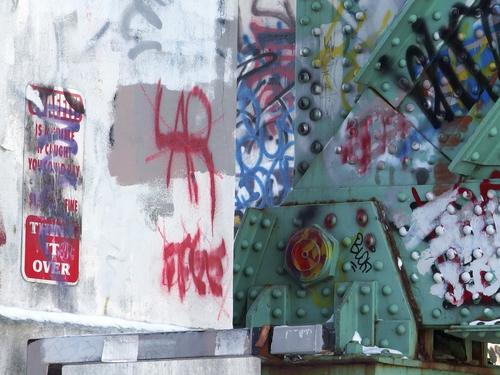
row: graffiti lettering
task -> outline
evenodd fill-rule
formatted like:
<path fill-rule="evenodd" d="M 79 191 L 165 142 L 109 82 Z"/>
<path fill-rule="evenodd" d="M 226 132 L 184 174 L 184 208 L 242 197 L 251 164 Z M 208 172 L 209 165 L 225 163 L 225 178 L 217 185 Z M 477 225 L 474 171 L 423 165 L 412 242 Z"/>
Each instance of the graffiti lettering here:
<path fill-rule="evenodd" d="M 208 98 L 202 89 L 198 87 L 194 87 L 189 93 L 186 98 L 183 91 L 179 97 L 175 119 L 175 124 L 173 130 L 164 120 L 160 114 L 160 109 L 162 101 L 163 88 L 160 80 L 157 85 L 155 100 L 153 105 L 154 115 L 154 126 L 155 142 L 159 152 L 146 158 L 146 163 L 155 159 L 163 154 L 167 155 L 166 168 L 166 180 L 167 188 L 170 184 L 171 180 L 172 165 L 174 154 L 180 154 L 185 158 L 186 166 L 186 175 L 188 182 L 188 186 L 190 201 L 197 204 L 199 199 L 198 186 L 196 178 L 193 157 L 196 156 L 205 163 L 209 173 L 210 185 L 210 200 L 212 228 L 215 215 L 216 198 L 215 191 L 215 168 L 212 153 L 209 148 L 209 141 L 212 128 L 212 110 Z M 189 128 L 189 113 L 191 101 L 197 101 L 202 106 L 206 120 L 206 124 L 200 132 L 192 132 Z M 162 132 L 160 125 L 160 121 L 168 130 L 167 132 Z M 144 90 L 144 94 L 149 99 Z"/>
<path fill-rule="evenodd" d="M 363 247 L 364 238 L 362 234 L 358 233 L 354 242 L 351 247 L 350 252 L 354 255 L 355 261 L 351 261 L 351 265 L 354 271 L 360 270 L 363 273 L 367 273 L 371 270 L 373 266 L 372 267 L 370 256 L 370 252 Z"/>
<path fill-rule="evenodd" d="M 203 296 L 209 293 L 217 297 L 222 297 L 223 291 L 221 282 L 224 274 L 224 270 L 222 262 L 227 253 L 224 240 L 221 241 L 220 245 L 208 251 L 200 248 L 200 240 L 201 234 L 199 228 L 193 237 L 189 233 L 180 243 L 171 243 L 167 241 L 164 233 L 159 229 L 164 242 L 163 249 L 163 261 L 162 284 L 167 287 L 169 293 L 175 285 L 178 290 L 181 301 L 184 300 L 186 293 L 190 288 L 189 282 L 192 281 L 195 289 L 198 294 Z"/>
<path fill-rule="evenodd" d="M 254 17 L 249 24 L 249 33 L 244 33 L 240 24 L 237 91 L 236 155 L 237 167 L 236 209 L 240 215 L 246 207 L 264 207 L 279 204 L 291 188 L 291 181 L 293 170 L 293 124 L 294 102 L 293 88 L 294 84 L 295 24 L 294 10 L 289 1 L 284 1 L 282 11 L 263 9 L 257 0 L 253 0 L 251 12 Z M 271 24 L 263 20 L 275 19 Z"/>

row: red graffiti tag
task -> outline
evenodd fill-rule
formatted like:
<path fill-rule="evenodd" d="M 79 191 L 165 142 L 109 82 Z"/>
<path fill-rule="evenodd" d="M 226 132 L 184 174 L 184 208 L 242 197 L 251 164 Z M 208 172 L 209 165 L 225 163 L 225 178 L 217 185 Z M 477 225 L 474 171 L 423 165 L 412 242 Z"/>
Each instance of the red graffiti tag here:
<path fill-rule="evenodd" d="M 219 246 L 213 249 L 207 251 L 200 248 L 200 231 L 198 228 L 194 236 L 188 233 L 180 243 L 169 243 L 166 239 L 164 233 L 159 229 L 164 242 L 163 249 L 163 261 L 162 284 L 167 287 L 169 293 L 175 285 L 178 290 L 181 301 L 183 301 L 192 281 L 197 293 L 202 296 L 208 293 L 218 297 L 222 297 L 223 289 L 221 284 L 224 272 L 222 261 L 227 253 L 224 239 Z"/>
<path fill-rule="evenodd" d="M 372 160 L 384 154 L 387 150 L 390 143 L 395 140 L 404 139 L 408 136 L 411 125 L 404 117 L 399 114 L 386 115 L 386 114 L 376 112 L 360 120 L 352 119 L 348 120 L 346 130 L 345 141 L 342 147 L 342 163 L 354 162 L 358 164 L 358 173 L 365 174 L 369 167 Z M 379 121 L 381 125 L 379 129 L 378 127 L 372 128 L 375 121 Z"/>
<path fill-rule="evenodd" d="M 146 163 L 155 159 L 164 153 L 167 155 L 166 174 L 166 180 L 167 188 L 170 184 L 172 173 L 172 165 L 174 154 L 180 154 L 184 156 L 186 164 L 186 171 L 190 201 L 197 204 L 199 199 L 198 184 L 196 178 L 193 157 L 196 156 L 204 162 L 209 173 L 210 185 L 210 199 L 212 231 L 215 214 L 216 199 L 215 186 L 215 168 L 212 154 L 209 148 L 209 140 L 213 124 L 212 119 L 212 111 L 210 103 L 207 96 L 201 88 L 195 86 L 186 97 L 183 91 L 178 100 L 174 129 L 172 129 L 160 115 L 160 109 L 162 101 L 163 89 L 160 79 L 157 85 L 155 99 L 153 106 L 154 116 L 154 126 L 155 144 L 159 151 L 158 153 L 151 155 L 146 158 Z M 189 128 L 189 109 L 192 101 L 198 101 L 204 110 L 206 118 L 206 124 L 204 128 L 197 132 L 191 132 Z M 160 121 L 169 130 L 163 133 L 160 128 Z M 149 100 L 145 92 L 144 93 Z"/>

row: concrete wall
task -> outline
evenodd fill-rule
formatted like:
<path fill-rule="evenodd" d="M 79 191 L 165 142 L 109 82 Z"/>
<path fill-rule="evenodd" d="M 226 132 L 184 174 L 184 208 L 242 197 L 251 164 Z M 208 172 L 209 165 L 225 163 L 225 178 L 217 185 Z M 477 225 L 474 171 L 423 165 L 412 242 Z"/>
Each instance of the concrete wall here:
<path fill-rule="evenodd" d="M 170 375 L 179 374 L 202 375 L 231 375 L 237 373 L 241 375 L 260 375 L 260 359 L 252 357 L 250 358 L 238 358 L 204 359 L 177 361 L 153 362 L 149 362 L 125 364 L 104 364 L 84 366 L 69 366 L 63 367 L 63 375 L 85 375 L 90 374 L 101 375 L 128 375 L 157 374 Z"/>
<path fill-rule="evenodd" d="M 0 66 L 0 162 L 2 173 L 0 188 L 0 306 L 106 316 L 192 327 L 230 327 L 232 310 L 231 276 L 233 232 L 234 153 L 233 146 L 235 93 L 236 1 L 166 0 L 52 1 L 16 0 L 0 3 L 1 41 Z M 74 224 L 74 233 L 51 234 L 28 233 L 32 226 L 28 215 Z M 44 273 L 42 264 L 63 263 L 64 256 L 80 262 L 76 285 L 72 285 L 60 265 Z M 82 119 L 78 123 L 49 114 L 52 94 Z M 46 129 L 72 129 L 75 139 L 44 139 Z M 53 284 L 26 281 L 22 274 L 35 270 Z M 48 147 L 70 147 L 70 155 L 53 155 Z M 64 170 L 48 167 L 47 161 L 66 165 Z M 57 251 L 52 252 L 51 241 L 59 241 Z M 81 109 L 69 102 L 77 96 Z M 50 224 L 38 222 L 32 225 L 40 229 Z M 37 248 L 38 255 L 22 254 Z M 47 258 L 33 261 L 41 254 Z"/>

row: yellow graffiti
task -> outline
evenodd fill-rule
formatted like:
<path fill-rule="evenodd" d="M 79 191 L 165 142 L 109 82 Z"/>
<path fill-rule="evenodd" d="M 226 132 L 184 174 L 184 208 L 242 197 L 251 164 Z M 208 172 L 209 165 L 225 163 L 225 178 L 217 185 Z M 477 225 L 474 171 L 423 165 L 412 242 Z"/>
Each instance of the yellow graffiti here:
<path fill-rule="evenodd" d="M 324 83 L 326 88 L 330 90 L 334 90 L 332 81 L 329 70 L 330 63 L 336 58 L 344 57 L 354 63 L 348 71 L 342 78 L 342 82 L 351 82 L 360 67 L 356 59 L 356 53 L 353 49 L 349 49 L 350 38 L 345 42 L 343 42 L 337 46 L 333 45 L 332 36 L 335 28 L 341 20 L 346 9 L 341 2 L 323 38 L 323 43 L 324 47 L 320 50 L 316 59 L 318 65 L 322 73 Z M 366 47 L 370 48 L 374 45 L 376 36 L 380 34 L 387 26 L 392 18 L 392 13 L 389 9 L 383 17 L 383 21 L 379 29 L 375 32 L 363 43 Z M 350 111 L 351 107 L 349 103 L 347 93 L 339 90 L 341 101 L 341 105 L 343 109 Z M 354 33 L 358 33 L 365 20 L 360 20 L 355 28 Z"/>

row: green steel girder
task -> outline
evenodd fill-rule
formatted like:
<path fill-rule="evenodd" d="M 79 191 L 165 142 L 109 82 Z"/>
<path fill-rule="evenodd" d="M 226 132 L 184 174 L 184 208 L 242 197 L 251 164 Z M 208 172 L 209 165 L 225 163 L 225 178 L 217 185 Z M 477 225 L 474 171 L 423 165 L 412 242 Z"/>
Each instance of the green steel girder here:
<path fill-rule="evenodd" d="M 415 321 L 403 280 L 399 276 L 398 261 L 393 255 L 383 215 L 375 201 L 356 202 L 356 209 L 353 213 L 352 203 L 342 203 L 302 206 L 291 206 L 248 211 L 240 228 L 235 242 L 234 311 L 234 326 L 249 325 L 298 325 L 325 322 L 332 318 L 338 335 L 337 349 L 341 353 L 357 332 L 365 346 L 384 346 L 394 348 L 407 355 L 412 355 L 416 344 L 416 334 Z M 319 227 L 341 243 L 336 248 L 335 276 L 324 278 L 318 277 L 317 282 L 304 285 L 284 267 L 288 240 L 303 228 L 314 227 Z M 315 258 L 309 270 L 320 264 L 319 258 Z"/>
<path fill-rule="evenodd" d="M 368 6 L 368 2 L 351 1 L 303 0 L 297 2 L 296 45 L 296 74 L 295 95 L 297 99 L 295 125 L 295 135 L 296 181 L 300 178 L 309 165 L 334 134 L 350 111 L 358 95 L 364 90 L 364 86 L 355 84 L 353 80 L 360 68 L 368 61 L 371 51 L 375 46 L 377 39 L 394 17 L 405 0 L 385 0 L 376 2 L 377 12 L 373 12 Z"/>

